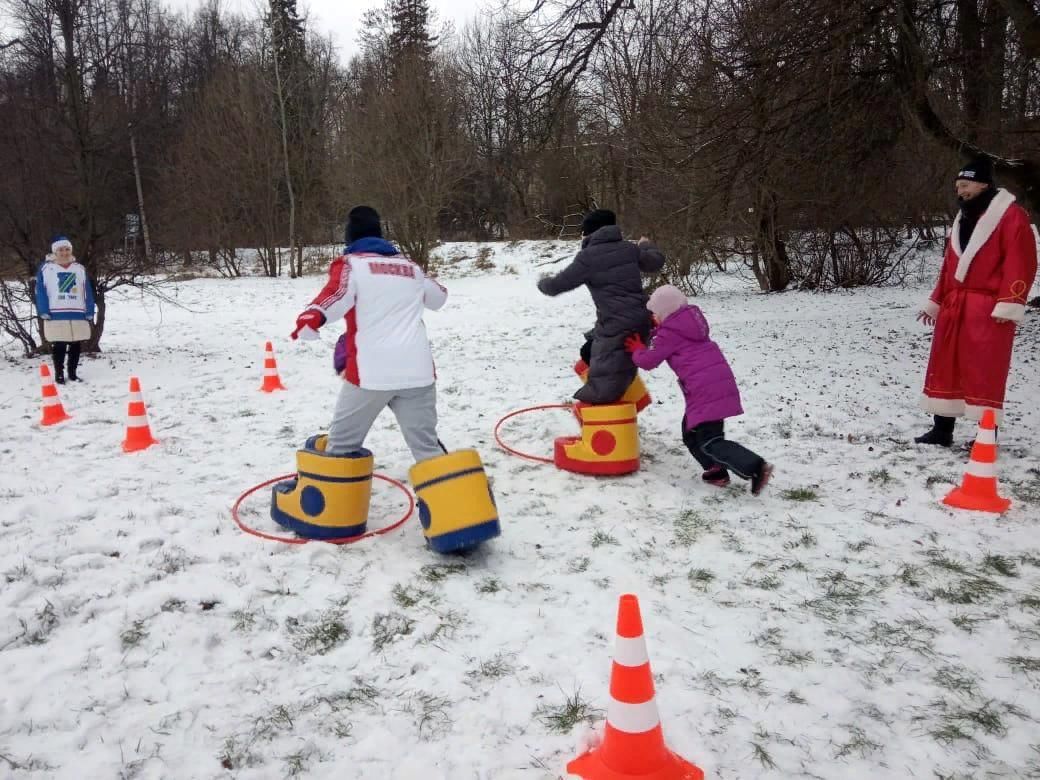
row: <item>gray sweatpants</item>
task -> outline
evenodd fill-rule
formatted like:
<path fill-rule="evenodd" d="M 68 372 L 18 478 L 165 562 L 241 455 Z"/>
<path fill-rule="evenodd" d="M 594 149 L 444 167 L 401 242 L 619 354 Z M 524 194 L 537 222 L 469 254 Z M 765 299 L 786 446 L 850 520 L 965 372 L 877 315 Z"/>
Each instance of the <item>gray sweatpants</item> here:
<path fill-rule="evenodd" d="M 439 441 L 437 435 L 436 387 L 432 384 L 425 387 L 402 390 L 368 390 L 344 381 L 329 430 L 326 451 L 330 454 L 347 454 L 360 449 L 373 424 L 384 408 L 388 406 L 394 414 L 407 444 L 417 462 L 445 454 L 446 451 Z"/>

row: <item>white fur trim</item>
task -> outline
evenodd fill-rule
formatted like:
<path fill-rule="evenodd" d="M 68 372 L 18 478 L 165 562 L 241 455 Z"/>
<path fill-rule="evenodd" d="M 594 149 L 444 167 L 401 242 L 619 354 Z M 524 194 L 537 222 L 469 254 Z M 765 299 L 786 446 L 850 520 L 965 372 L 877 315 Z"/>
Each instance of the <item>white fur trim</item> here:
<path fill-rule="evenodd" d="M 979 407 L 965 403 L 963 398 L 934 398 L 928 395 L 922 395 L 920 399 L 920 408 L 931 414 L 936 414 L 942 417 L 964 417 L 978 423 L 987 409 L 992 407 Z M 1004 419 L 1004 409 L 994 409 L 993 413 L 996 418 L 997 427 Z"/>
<path fill-rule="evenodd" d="M 64 248 L 73 249 L 72 243 L 67 239 L 64 239 L 53 242 L 51 246 L 51 252 L 56 254 L 59 249 Z"/>
<path fill-rule="evenodd" d="M 940 305 L 931 299 L 928 299 L 923 307 L 921 311 L 934 319 L 938 316 L 940 309 Z"/>
<path fill-rule="evenodd" d="M 959 227 L 961 216 L 959 211 L 953 225 L 951 237 L 951 246 L 959 258 L 955 276 L 956 280 L 963 283 L 974 257 L 996 230 L 1002 218 L 1008 209 L 1016 200 L 1015 196 L 1003 189 L 999 189 L 992 202 L 980 218 L 973 231 L 967 247 L 962 249 L 960 245 Z"/>
<path fill-rule="evenodd" d="M 921 408 L 934 415 L 950 417 L 959 417 L 964 415 L 965 409 L 965 404 L 963 400 L 959 399 L 940 399 L 931 397 L 924 395 L 921 400 Z"/>
<path fill-rule="evenodd" d="M 920 405 L 923 410 L 934 415 L 950 417 L 963 417 L 976 422 L 980 421 L 986 409 L 991 407 L 985 407 L 968 404 L 962 399 L 940 399 L 922 395 Z M 998 427 L 1002 424 L 1003 410 L 999 409 L 993 409 Z"/>
<path fill-rule="evenodd" d="M 1003 301 L 997 303 L 994 308 L 991 316 L 998 319 L 1010 320 L 1017 323 L 1024 319 L 1026 309 L 1025 305 Z"/>

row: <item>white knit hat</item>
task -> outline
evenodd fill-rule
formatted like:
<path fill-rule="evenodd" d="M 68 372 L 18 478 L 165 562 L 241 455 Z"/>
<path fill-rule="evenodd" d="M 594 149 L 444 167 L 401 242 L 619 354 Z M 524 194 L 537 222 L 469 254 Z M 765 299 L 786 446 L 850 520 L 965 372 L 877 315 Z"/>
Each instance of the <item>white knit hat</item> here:
<path fill-rule="evenodd" d="M 56 254 L 59 249 L 64 248 L 73 249 L 73 245 L 69 239 L 63 236 L 60 236 L 53 241 L 51 245 L 51 253 Z"/>
<path fill-rule="evenodd" d="M 663 285 L 653 292 L 648 301 L 647 308 L 662 322 L 669 316 L 688 304 L 687 297 L 677 288 L 671 285 Z"/>

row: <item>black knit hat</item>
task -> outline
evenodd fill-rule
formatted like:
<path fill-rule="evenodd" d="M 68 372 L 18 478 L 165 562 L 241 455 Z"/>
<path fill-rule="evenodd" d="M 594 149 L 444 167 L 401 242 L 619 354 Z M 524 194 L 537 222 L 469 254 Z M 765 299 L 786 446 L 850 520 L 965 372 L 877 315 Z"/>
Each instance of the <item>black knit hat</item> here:
<path fill-rule="evenodd" d="M 381 219 L 377 211 L 369 206 L 358 206 L 349 211 L 346 229 L 346 242 L 350 244 L 365 237 L 382 237 Z"/>
<path fill-rule="evenodd" d="M 617 219 L 614 212 L 606 209 L 597 209 L 589 212 L 584 216 L 582 224 L 582 236 L 589 236 L 598 230 L 603 227 L 617 224 Z"/>
<path fill-rule="evenodd" d="M 968 180 L 983 184 L 994 185 L 994 174 L 993 163 L 989 158 L 980 156 L 973 159 L 961 168 L 954 180 Z"/>

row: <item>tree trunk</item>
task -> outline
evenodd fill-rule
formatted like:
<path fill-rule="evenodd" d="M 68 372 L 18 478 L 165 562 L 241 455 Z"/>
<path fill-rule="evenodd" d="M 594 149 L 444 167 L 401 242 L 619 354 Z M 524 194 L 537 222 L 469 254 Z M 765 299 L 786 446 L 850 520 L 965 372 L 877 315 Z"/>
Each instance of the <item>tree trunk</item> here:
<path fill-rule="evenodd" d="M 133 166 L 136 185 L 140 223 L 144 246 L 146 263 L 150 263 L 152 257 L 150 239 L 145 210 L 143 191 L 134 132 L 132 128 L 130 130 L 130 142 Z"/>
<path fill-rule="evenodd" d="M 101 352 L 100 344 L 104 331 L 106 317 L 107 307 L 105 295 L 105 291 L 95 285 L 96 324 L 92 328 L 91 337 L 84 345 L 83 351 L 87 353 L 96 353 Z"/>
<path fill-rule="evenodd" d="M 276 89 L 279 108 L 280 125 L 283 156 L 284 172 L 289 202 L 289 247 L 290 275 L 293 275 L 294 250 L 296 237 L 295 230 L 296 206 L 294 189 L 290 163 L 287 126 L 287 120 L 284 87 L 279 63 L 280 57 L 276 44 L 273 58 L 276 78 Z M 280 260 L 278 266 L 278 274 L 282 273 Z"/>
<path fill-rule="evenodd" d="M 791 282 L 790 263 L 783 235 L 778 223 L 778 205 L 775 194 L 769 193 L 765 197 L 766 203 L 759 221 L 758 241 L 760 242 L 763 265 L 762 269 L 766 283 L 766 292 L 777 292 L 785 290 Z"/>

